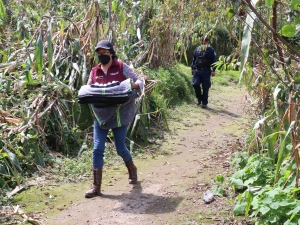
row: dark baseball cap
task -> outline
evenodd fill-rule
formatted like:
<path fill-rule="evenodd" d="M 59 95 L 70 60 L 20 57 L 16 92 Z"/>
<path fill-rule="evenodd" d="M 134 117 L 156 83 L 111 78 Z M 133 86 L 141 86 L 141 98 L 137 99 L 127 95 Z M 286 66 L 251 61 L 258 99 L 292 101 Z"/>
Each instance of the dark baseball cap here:
<path fill-rule="evenodd" d="M 112 43 L 107 40 L 102 40 L 98 42 L 95 48 L 95 51 L 100 48 L 107 49 L 112 49 L 113 51 L 113 47 Z"/>
<path fill-rule="evenodd" d="M 210 38 L 205 36 L 201 36 L 201 41 L 210 42 Z"/>

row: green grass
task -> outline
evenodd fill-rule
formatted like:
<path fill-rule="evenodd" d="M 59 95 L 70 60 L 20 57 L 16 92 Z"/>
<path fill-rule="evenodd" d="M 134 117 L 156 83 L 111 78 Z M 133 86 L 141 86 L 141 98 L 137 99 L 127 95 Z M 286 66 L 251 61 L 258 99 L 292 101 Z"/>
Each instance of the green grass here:
<path fill-rule="evenodd" d="M 191 101 L 193 96 L 194 92 L 192 85 L 192 77 L 191 73 L 190 68 L 181 64 L 168 68 L 160 68 L 157 70 L 146 70 L 147 75 L 151 78 L 159 81 L 156 86 L 152 98 L 157 99 L 164 99 L 167 107 L 171 107 L 179 104 L 186 101 Z"/>
<path fill-rule="evenodd" d="M 211 82 L 212 80 L 212 84 L 216 83 L 224 86 L 228 86 L 232 83 L 237 84 L 239 83 L 240 73 L 239 71 L 216 71 L 216 76 L 212 77 Z M 243 83 L 242 80 L 241 83 Z"/>

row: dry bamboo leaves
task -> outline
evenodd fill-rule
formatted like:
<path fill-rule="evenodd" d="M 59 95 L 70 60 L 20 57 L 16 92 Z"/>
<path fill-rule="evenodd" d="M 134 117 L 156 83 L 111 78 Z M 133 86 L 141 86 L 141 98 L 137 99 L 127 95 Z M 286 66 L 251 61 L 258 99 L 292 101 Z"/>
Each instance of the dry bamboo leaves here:
<path fill-rule="evenodd" d="M 12 123 L 19 123 L 23 122 L 23 120 L 19 118 L 14 117 L 13 115 L 6 111 L 2 110 L 0 110 L 0 122 L 11 124 Z"/>

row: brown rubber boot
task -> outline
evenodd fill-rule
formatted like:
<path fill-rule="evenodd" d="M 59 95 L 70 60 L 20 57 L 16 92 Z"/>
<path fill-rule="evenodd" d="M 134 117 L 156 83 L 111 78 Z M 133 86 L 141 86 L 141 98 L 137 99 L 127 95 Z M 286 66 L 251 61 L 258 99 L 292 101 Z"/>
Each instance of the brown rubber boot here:
<path fill-rule="evenodd" d="M 133 161 L 128 162 L 130 163 L 125 164 L 128 170 L 129 176 L 129 180 L 128 178 L 129 184 L 134 184 L 136 183 L 138 178 L 137 177 L 137 167 L 134 165 Z"/>
<path fill-rule="evenodd" d="M 100 168 L 96 168 L 98 169 L 92 169 L 94 178 L 94 180 L 93 184 L 92 189 L 91 189 L 85 193 L 85 197 L 87 198 L 91 198 L 96 196 L 100 196 L 101 195 L 101 191 L 102 175 L 102 169 Z"/>

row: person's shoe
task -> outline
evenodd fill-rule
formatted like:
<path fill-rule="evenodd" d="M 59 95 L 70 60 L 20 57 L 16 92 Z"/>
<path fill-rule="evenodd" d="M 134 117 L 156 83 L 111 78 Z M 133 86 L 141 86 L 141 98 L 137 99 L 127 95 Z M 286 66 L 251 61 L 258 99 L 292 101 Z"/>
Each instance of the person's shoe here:
<path fill-rule="evenodd" d="M 101 192 L 102 175 L 102 169 L 100 168 L 96 168 L 98 169 L 92 169 L 93 173 L 93 176 L 94 180 L 93 185 L 91 189 L 85 193 L 85 198 L 92 198 L 97 196 L 101 196 L 102 195 Z"/>
<path fill-rule="evenodd" d="M 201 107 L 203 108 L 207 108 L 207 105 L 203 104 L 202 105 Z"/>
<path fill-rule="evenodd" d="M 128 182 L 129 180 L 129 184 L 136 184 L 137 182 L 138 177 L 137 176 L 137 168 L 134 164 L 133 161 L 128 162 L 130 163 L 125 164 L 128 170 L 129 175 Z"/>
<path fill-rule="evenodd" d="M 201 105 L 201 101 L 199 101 L 195 104 L 197 104 L 197 106 Z"/>

